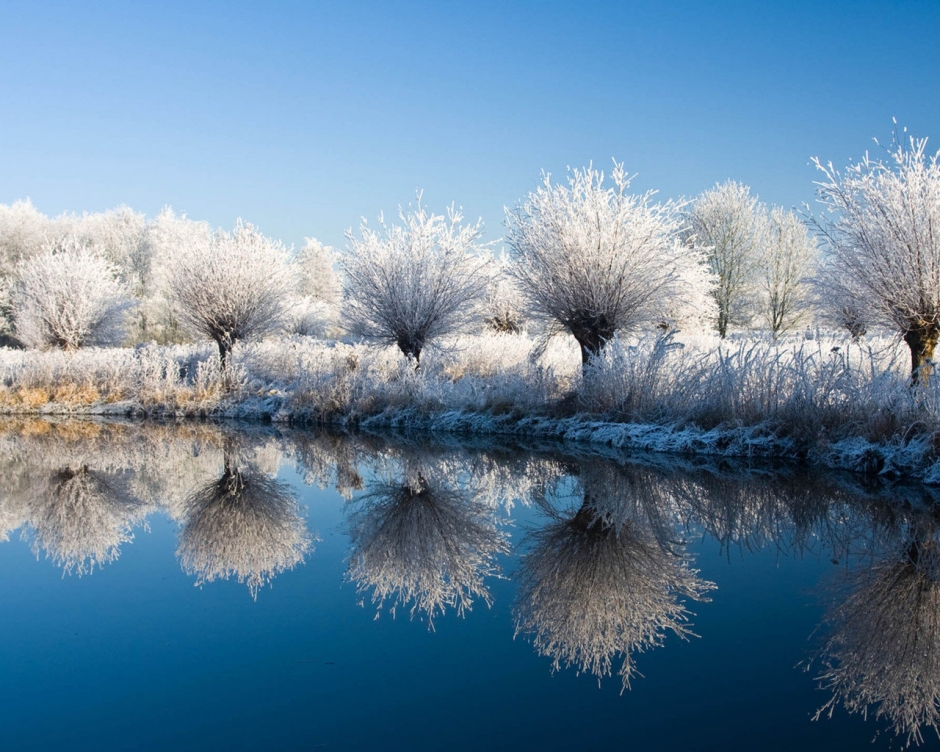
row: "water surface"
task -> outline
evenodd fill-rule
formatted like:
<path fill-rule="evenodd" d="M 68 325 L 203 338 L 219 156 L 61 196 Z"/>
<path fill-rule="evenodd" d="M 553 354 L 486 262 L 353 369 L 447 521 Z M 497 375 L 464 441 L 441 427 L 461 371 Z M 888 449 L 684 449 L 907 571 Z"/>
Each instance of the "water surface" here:
<path fill-rule="evenodd" d="M 598 456 L 584 449 L 433 441 L 426 437 L 352 437 L 257 428 L 29 421 L 0 424 L 0 603 L 0 715 L 4 749 L 715 749 L 890 749 L 923 738 L 923 748 L 938 748 L 936 702 L 940 685 L 940 529 L 931 490 L 783 467 L 697 463 L 661 457 Z"/>

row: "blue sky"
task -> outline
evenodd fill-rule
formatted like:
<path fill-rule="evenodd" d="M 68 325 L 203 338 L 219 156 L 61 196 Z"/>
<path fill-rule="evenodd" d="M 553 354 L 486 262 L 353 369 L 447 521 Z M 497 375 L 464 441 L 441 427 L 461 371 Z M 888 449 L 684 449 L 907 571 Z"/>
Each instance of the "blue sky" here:
<path fill-rule="evenodd" d="M 766 201 L 792 206 L 813 199 L 812 155 L 843 164 L 890 136 L 893 117 L 940 148 L 940 52 L 936 43 L 940 2 L 532 2 L 64 3 L 0 1 L 0 204 L 29 196 L 44 213 L 95 211 L 125 203 L 151 216 L 167 205 L 225 227 L 241 216 L 288 243 L 300 244 L 307 235 L 341 247 L 345 229 L 408 202 L 421 187 L 427 207 L 438 211 L 455 201 L 470 218 L 483 217 L 490 239 L 502 235 L 503 205 L 513 205 L 538 184 L 541 169 L 562 177 L 567 166 L 607 165 L 615 157 L 637 174 L 636 190 L 658 189 L 662 197 L 691 196 L 727 177 L 746 182 Z"/>

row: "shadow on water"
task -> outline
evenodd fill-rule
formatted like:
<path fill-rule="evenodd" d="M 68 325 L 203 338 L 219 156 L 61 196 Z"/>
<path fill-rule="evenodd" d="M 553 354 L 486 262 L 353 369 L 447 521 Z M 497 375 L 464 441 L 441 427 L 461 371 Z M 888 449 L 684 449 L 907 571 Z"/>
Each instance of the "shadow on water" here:
<path fill-rule="evenodd" d="M 64 574 L 89 575 L 115 561 L 152 514 L 162 514 L 176 525 L 178 565 L 200 586 L 229 578 L 245 585 L 253 598 L 278 576 L 318 556 L 296 488 L 276 475 L 285 467 L 295 469 L 305 484 L 334 489 L 343 497 L 344 577 L 378 613 L 402 611 L 431 628 L 446 615 L 465 616 L 473 605 L 492 606 L 496 580 L 510 581 L 512 628 L 553 670 L 619 678 L 622 692 L 640 675 L 636 656 L 664 645 L 669 636 L 693 636 L 692 612 L 714 596 L 717 584 L 698 572 L 693 542 L 709 538 L 733 567 L 759 551 L 783 557 L 821 557 L 839 565 L 818 587 L 816 597 L 829 607 L 813 638 L 817 648 L 804 664 L 825 694 L 815 717 L 828 718 L 838 709 L 875 718 L 899 744 L 926 743 L 925 734 L 940 731 L 940 492 L 932 488 L 797 467 L 630 454 L 553 443 L 305 432 L 267 427 L 30 421 L 0 421 L 0 533 L 5 541 L 17 532 Z M 527 521 L 518 529 L 511 520 L 521 508 Z"/>

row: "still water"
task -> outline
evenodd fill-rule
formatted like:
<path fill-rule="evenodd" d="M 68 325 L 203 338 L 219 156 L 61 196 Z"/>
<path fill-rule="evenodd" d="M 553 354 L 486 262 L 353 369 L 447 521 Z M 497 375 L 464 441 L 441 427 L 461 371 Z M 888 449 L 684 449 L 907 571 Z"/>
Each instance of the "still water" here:
<path fill-rule="evenodd" d="M 719 464 L 657 457 L 601 456 L 581 448 L 392 436 L 350 436 L 236 427 L 105 424 L 27 420 L 0 422 L 0 748 L 14 750 L 222 749 L 226 750 L 499 749 L 835 750 L 901 748 L 910 741 L 936 749 L 940 672 L 940 523 L 932 490 L 794 468 Z"/>

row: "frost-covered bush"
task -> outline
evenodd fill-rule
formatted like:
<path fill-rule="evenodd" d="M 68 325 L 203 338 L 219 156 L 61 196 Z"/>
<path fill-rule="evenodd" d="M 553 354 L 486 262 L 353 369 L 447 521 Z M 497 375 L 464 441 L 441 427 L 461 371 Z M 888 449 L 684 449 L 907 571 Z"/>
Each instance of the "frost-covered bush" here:
<path fill-rule="evenodd" d="M 240 340 L 252 339 L 279 330 L 287 311 L 287 300 L 291 290 L 288 262 L 288 252 L 281 243 L 268 239 L 252 226 L 239 220 L 231 234 L 219 230 L 207 241 L 199 233 L 189 234 L 185 242 L 172 251 L 167 260 L 167 289 L 179 318 L 193 334 L 211 339 L 217 346 L 222 367 L 226 367 L 232 347 Z"/>
<path fill-rule="evenodd" d="M 118 270 L 106 260 L 98 249 L 93 249 L 72 240 L 46 247 L 44 252 L 23 261 L 18 270 L 18 282 L 12 293 L 12 304 L 18 337 L 27 345 L 42 349 L 56 347 L 73 351 L 84 345 L 104 345 L 118 343 L 122 337 L 125 314 L 131 304 L 124 285 L 117 278 Z"/>
<path fill-rule="evenodd" d="M 17 277 L 17 267 L 25 260 L 39 253 L 43 245 L 55 241 L 59 236 L 56 222 L 50 219 L 37 210 L 28 199 L 23 201 L 17 201 L 10 205 L 0 204 L 0 315 L 0 334 L 9 336 L 13 330 L 13 317 L 11 307 L 11 293 Z"/>
<path fill-rule="evenodd" d="M 418 362 L 426 345 L 436 339 L 465 327 L 486 287 L 485 259 L 480 252 L 481 223 L 464 224 L 462 215 L 451 206 L 446 216 L 430 214 L 419 204 L 416 210 L 398 212 L 402 225 L 388 225 L 380 219 L 381 232 L 374 231 L 364 221 L 360 228 L 361 239 L 347 233 L 349 245 L 341 263 L 345 278 L 346 323 L 352 333 L 381 343 L 397 345 L 404 355 Z"/>
<path fill-rule="evenodd" d="M 570 172 L 567 186 L 553 183 L 547 174 L 542 185 L 507 215 L 507 242 L 515 257 L 510 272 L 517 282 L 532 315 L 574 335 L 581 349 L 584 364 L 616 333 L 658 321 L 666 300 L 688 294 L 681 287 L 679 270 L 685 263 L 698 264 L 697 251 L 682 248 L 677 239 L 682 223 L 676 203 L 653 204 L 651 193 L 637 195 L 628 193 L 631 179 L 620 164 L 614 164 L 612 188 L 604 188 L 604 174 L 590 167 Z"/>
<path fill-rule="evenodd" d="M 935 347 L 940 339 L 940 235 L 935 228 L 940 227 L 940 152 L 928 155 L 926 139 L 910 139 L 908 145 L 897 137 L 885 160 L 866 157 L 840 173 L 832 165 L 814 161 L 824 177 L 817 190 L 819 200 L 827 211 L 813 221 L 829 255 L 829 263 L 823 268 L 833 279 L 829 286 L 852 292 L 863 315 L 891 328 L 903 337 L 910 350 L 913 382 L 927 381 L 931 372 Z"/>

